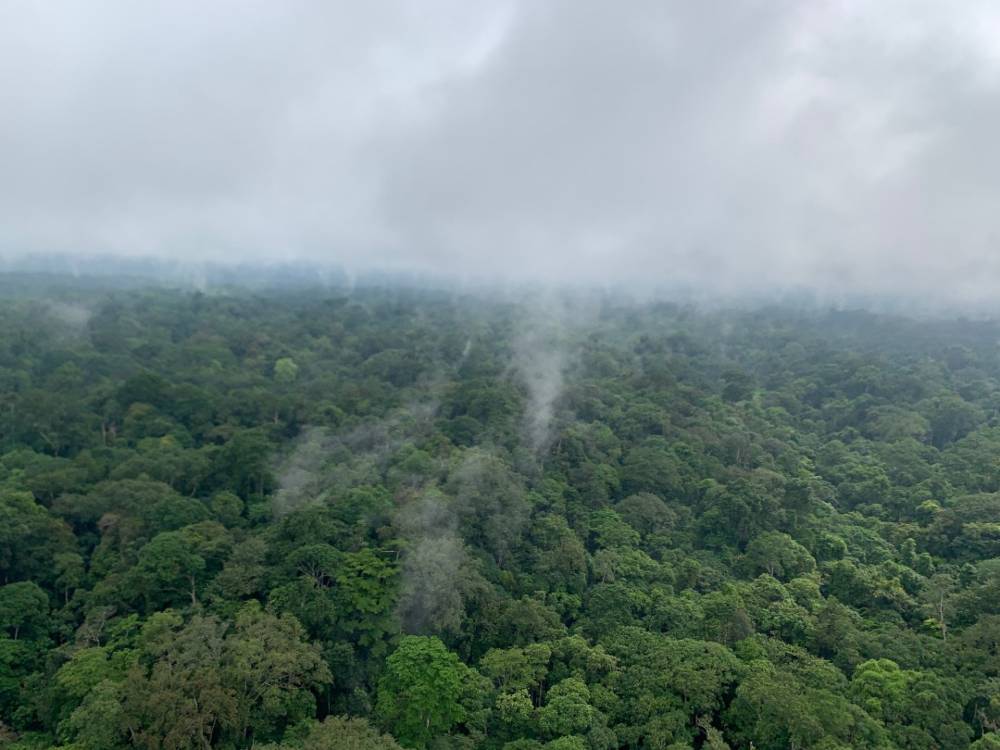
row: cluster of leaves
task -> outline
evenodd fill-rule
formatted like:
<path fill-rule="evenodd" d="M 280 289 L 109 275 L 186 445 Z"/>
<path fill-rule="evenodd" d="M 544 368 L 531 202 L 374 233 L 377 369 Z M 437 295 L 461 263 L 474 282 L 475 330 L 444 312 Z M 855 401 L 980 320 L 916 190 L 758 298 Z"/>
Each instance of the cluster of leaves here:
<path fill-rule="evenodd" d="M 874 314 L 772 310 L 713 312 L 597 299 L 579 320 L 556 304 L 557 327 L 508 300 L 399 289 L 202 293 L 81 288 L 74 295 L 18 294 L 0 308 L 0 650 L 0 747 L 179 750 L 188 748 L 526 750 L 865 748 L 919 750 L 1000 747 L 1000 326 L 968 321 L 916 321 Z M 545 341 L 546 385 L 539 394 L 524 341 Z"/>

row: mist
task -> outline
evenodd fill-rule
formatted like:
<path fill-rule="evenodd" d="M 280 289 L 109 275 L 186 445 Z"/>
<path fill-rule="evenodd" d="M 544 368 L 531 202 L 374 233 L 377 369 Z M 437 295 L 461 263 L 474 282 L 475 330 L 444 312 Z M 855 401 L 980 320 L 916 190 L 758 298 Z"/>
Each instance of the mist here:
<path fill-rule="evenodd" d="M 791 3 L 742 0 L 725 5 L 639 0 L 625 7 L 596 1 L 531 3 L 526 0 L 348 3 L 134 3 L 100 0 L 54 4 L 9 2 L 0 11 L 0 256 L 10 261 L 48 256 L 158 258 L 182 264 L 311 263 L 353 274 L 374 270 L 439 275 L 470 284 L 479 280 L 682 289 L 693 295 L 772 295 L 801 290 L 835 300 L 856 295 L 963 304 L 989 303 L 1000 290 L 997 133 L 1000 128 L 1000 7 L 984 0 Z"/>
<path fill-rule="evenodd" d="M 559 401 L 564 392 L 567 373 L 578 357 L 579 344 L 573 338 L 581 329 L 594 321 L 602 301 L 592 296 L 559 294 L 550 290 L 514 299 L 518 310 L 512 342 L 513 355 L 511 365 L 514 376 L 527 391 L 527 399 L 522 429 L 524 442 L 535 454 L 542 454 L 549 448 L 555 431 Z"/>
<path fill-rule="evenodd" d="M 400 593 L 396 613 L 405 631 L 411 633 L 457 631 L 461 622 L 463 597 L 468 586 L 467 573 L 470 568 L 469 554 L 457 532 L 457 519 L 446 497 L 434 488 L 420 494 L 397 512 L 395 522 L 408 544 L 403 558 Z"/>

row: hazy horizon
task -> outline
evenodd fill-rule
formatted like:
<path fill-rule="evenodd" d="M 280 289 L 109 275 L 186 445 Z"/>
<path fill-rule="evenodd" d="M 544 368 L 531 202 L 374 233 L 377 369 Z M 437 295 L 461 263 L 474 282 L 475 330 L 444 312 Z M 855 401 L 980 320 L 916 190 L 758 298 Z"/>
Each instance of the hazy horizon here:
<path fill-rule="evenodd" d="M 191 268 L 282 263 L 453 279 L 461 283 L 528 283 L 703 290 L 706 294 L 737 297 L 811 293 L 824 300 L 885 299 L 935 306 L 992 307 L 1000 289 L 1000 193 L 993 133 L 1000 129 L 1000 7 L 986 2 L 738 2 L 725 6 L 644 0 L 623 8 L 596 2 L 378 3 L 130 3 L 111 1 L 50 5 L 10 2 L 0 8 L 0 259 L 19 268 L 37 258 L 157 258 Z"/>

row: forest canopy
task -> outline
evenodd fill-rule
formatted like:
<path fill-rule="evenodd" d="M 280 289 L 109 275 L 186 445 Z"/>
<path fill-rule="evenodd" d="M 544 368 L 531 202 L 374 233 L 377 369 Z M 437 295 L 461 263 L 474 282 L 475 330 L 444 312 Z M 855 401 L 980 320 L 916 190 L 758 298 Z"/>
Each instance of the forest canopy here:
<path fill-rule="evenodd" d="M 859 311 L 785 307 L 729 309 L 552 294 L 529 299 L 399 287 L 195 291 L 90 283 L 52 286 L 35 278 L 0 303 L 0 748 L 77 750 L 235 748 L 380 750 L 847 749 L 952 750 L 1000 747 L 1000 323 L 914 318 Z"/>

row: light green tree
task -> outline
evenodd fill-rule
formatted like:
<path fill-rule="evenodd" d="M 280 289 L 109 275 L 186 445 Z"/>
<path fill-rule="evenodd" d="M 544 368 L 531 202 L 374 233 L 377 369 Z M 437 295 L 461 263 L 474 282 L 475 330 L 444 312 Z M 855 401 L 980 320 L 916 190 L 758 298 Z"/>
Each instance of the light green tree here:
<path fill-rule="evenodd" d="M 438 638 L 431 636 L 407 636 L 401 639 L 398 649 L 387 660 L 386 671 L 379 685 L 376 712 L 385 727 L 391 729 L 405 747 L 425 748 L 432 739 L 447 732 L 465 718 L 465 710 L 461 701 L 468 668 Z"/>
<path fill-rule="evenodd" d="M 25 632 L 32 633 L 43 626 L 47 618 L 49 610 L 49 603 L 47 595 L 39 586 L 32 582 L 16 582 L 0 587 L 0 627 L 15 641 Z"/>
<path fill-rule="evenodd" d="M 287 384 L 293 383 L 297 379 L 299 368 L 293 359 L 289 357 L 284 357 L 276 360 L 274 367 L 274 377 L 277 382 Z"/>

